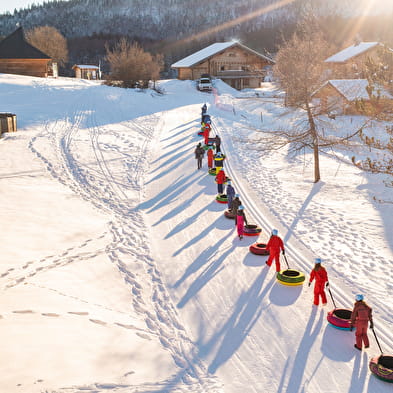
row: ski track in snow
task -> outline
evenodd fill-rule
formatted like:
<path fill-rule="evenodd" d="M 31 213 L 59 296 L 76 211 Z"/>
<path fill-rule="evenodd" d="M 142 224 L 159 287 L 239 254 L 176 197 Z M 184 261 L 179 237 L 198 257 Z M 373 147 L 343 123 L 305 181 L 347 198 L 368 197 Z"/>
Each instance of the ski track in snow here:
<path fill-rule="evenodd" d="M 88 392 L 109 391 L 146 392 L 154 390 L 177 392 L 207 392 L 212 393 L 221 391 L 216 377 L 209 375 L 205 366 L 195 355 L 194 345 L 179 320 L 154 261 L 149 255 L 148 241 L 143 216 L 134 207 L 140 199 L 130 200 L 127 194 L 129 190 L 141 192 L 141 180 L 148 164 L 146 160 L 149 144 L 155 132 L 160 129 L 159 114 L 131 120 L 125 124 L 123 132 L 109 132 L 116 137 L 116 144 L 105 143 L 105 128 L 99 125 L 99 116 L 94 109 L 88 91 L 81 92 L 76 104 L 68 109 L 66 117 L 47 124 L 43 133 L 32 138 L 29 147 L 36 156 L 41 159 L 52 176 L 95 207 L 112 213 L 114 218 L 108 225 L 108 231 L 113 240 L 104 249 L 86 253 L 80 252 L 72 256 L 67 255 L 74 250 L 66 250 L 62 255 L 48 257 L 38 262 L 32 261 L 26 263 L 26 274 L 12 280 L 5 288 L 9 288 L 24 282 L 30 277 L 43 271 L 77 261 L 86 260 L 101 253 L 105 253 L 124 279 L 133 295 L 133 309 L 145 318 L 147 338 L 151 335 L 158 336 L 163 347 L 170 352 L 180 372 L 172 378 L 155 385 L 121 386 L 99 383 L 84 387 L 61 388 L 62 392 L 82 390 Z M 81 311 L 69 311 L 69 315 L 85 315 L 91 322 L 105 326 L 109 324 L 124 328 L 139 329 L 114 321 L 104 321 L 93 318 Z M 144 265 L 144 270 L 150 277 L 151 282 L 148 288 L 143 286 L 135 273 L 134 264 Z M 137 130 L 143 141 L 139 146 L 127 136 L 127 130 Z M 90 144 L 89 157 L 79 157 L 77 144 Z M 41 312 L 41 316 L 61 316 L 55 313 Z M 113 122 L 116 123 L 116 112 L 112 111 Z M 46 145 L 50 141 L 50 152 Z M 39 311 L 28 310 L 29 314 Z M 89 238 L 80 248 L 86 246 Z"/>
<path fill-rule="evenodd" d="M 301 200 L 296 196 L 289 193 L 277 173 L 285 170 L 291 175 L 299 178 L 299 184 L 303 183 L 304 175 L 291 171 L 291 160 L 299 159 L 288 159 L 288 168 L 278 168 L 276 172 L 263 165 L 264 160 L 274 159 L 272 153 L 263 156 L 250 146 L 249 150 L 241 148 L 239 136 L 225 132 L 233 127 L 231 123 L 233 119 L 228 120 L 228 115 L 218 111 L 213 129 L 224 136 L 223 150 L 227 145 L 236 155 L 226 162 L 225 169 L 234 181 L 243 202 L 254 219 L 263 229 L 265 233 L 270 233 L 271 229 L 278 225 L 282 228 L 280 232 L 286 246 L 290 267 L 298 267 L 306 273 L 311 271 L 315 255 L 323 258 L 330 274 L 331 288 L 337 306 L 352 309 L 353 302 L 348 301 L 348 294 L 343 287 L 332 279 L 332 271 L 350 289 L 354 283 L 361 281 L 363 286 L 351 293 L 365 293 L 370 304 L 378 303 L 377 314 L 374 310 L 374 319 L 383 322 L 386 316 L 390 316 L 390 308 L 384 300 L 387 294 L 392 292 L 392 273 L 388 266 L 393 263 L 380 256 L 378 247 L 373 247 L 373 241 L 364 234 L 362 227 L 370 224 L 348 215 L 344 209 L 338 211 L 318 203 L 317 195 L 320 188 L 330 186 L 321 181 L 317 184 L 310 183 L 310 191 L 306 200 Z M 378 322 L 378 331 L 388 347 L 393 340 L 393 333 L 382 324 Z M 256 100 L 242 101 L 233 104 L 246 112 L 251 101 L 254 106 Z M 247 135 L 248 120 L 241 119 L 234 127 L 239 130 L 244 129 Z M 369 261 L 368 269 L 357 261 Z M 338 233 L 341 233 L 339 245 L 335 241 Z M 247 158 L 247 167 L 240 164 Z M 274 152 L 274 154 L 286 155 L 286 152 Z M 257 205 L 265 206 L 262 211 Z M 375 281 L 379 281 L 379 286 L 375 286 Z M 250 129 L 255 129 L 251 123 Z M 385 276 L 385 280 L 378 279 Z M 351 165 L 348 161 L 345 165 Z"/>
<path fill-rule="evenodd" d="M 253 383 L 248 392 L 301 392 L 324 393 L 337 392 L 340 387 L 334 384 L 315 389 L 314 375 L 325 358 L 334 357 L 329 351 L 329 339 L 335 336 L 326 329 L 323 338 L 324 350 L 318 363 L 306 368 L 309 352 L 325 321 L 324 310 L 313 310 L 305 325 L 303 338 L 291 337 L 290 326 L 277 324 L 278 316 L 268 312 L 272 306 L 271 297 L 277 294 L 274 277 L 267 278 L 268 270 L 260 270 L 231 306 L 231 299 L 221 299 L 222 291 L 212 289 L 211 298 L 204 306 L 209 311 L 219 301 L 231 308 L 228 315 L 216 315 L 216 330 L 204 342 L 195 343 L 187 329 L 181 322 L 177 308 L 182 309 L 214 279 L 219 279 L 222 272 L 231 267 L 226 259 L 234 250 L 234 245 L 219 247 L 232 235 L 219 217 L 197 238 L 212 246 L 202 251 L 200 258 L 184 268 L 184 273 L 174 285 L 175 289 L 185 283 L 187 288 L 176 306 L 172 298 L 173 288 L 169 289 L 163 277 L 165 268 L 152 255 L 144 213 L 138 207 L 144 196 L 144 175 L 148 172 L 150 151 L 159 139 L 158 135 L 173 119 L 171 112 L 160 112 L 118 123 L 117 116 L 125 120 L 126 108 L 118 101 L 101 117 L 90 96 L 91 91 L 80 89 L 79 96 L 70 107 L 65 108 L 66 116 L 46 123 L 44 131 L 30 139 L 29 148 L 45 165 L 51 176 L 98 209 L 110 213 L 113 218 L 107 225 L 107 232 L 96 235 L 100 240 L 110 236 L 111 240 L 102 250 L 91 247 L 95 239 L 87 239 L 79 245 L 65 250 L 58 255 L 49 255 L 39 260 L 27 261 L 21 268 L 12 268 L 0 273 L 0 286 L 5 291 L 20 285 L 32 285 L 75 300 L 81 305 L 60 313 L 52 309 L 23 308 L 1 313 L 0 319 L 27 317 L 58 318 L 83 318 L 103 329 L 126 329 L 147 340 L 158 338 L 163 346 L 171 355 L 179 370 L 167 380 L 137 385 L 87 381 L 85 385 L 57 387 L 57 393 L 100 392 L 220 393 L 225 390 L 215 372 L 227 361 L 231 361 L 234 373 Z M 259 224 L 264 229 L 260 239 L 266 238 L 272 227 L 279 226 L 280 234 L 284 233 L 289 262 L 307 273 L 311 270 L 313 257 L 317 254 L 329 262 L 328 270 L 336 303 L 349 308 L 353 304 L 348 301 L 349 285 L 361 281 L 363 286 L 355 291 L 373 291 L 369 299 L 383 299 L 392 289 L 391 279 L 384 280 L 378 289 L 372 284 L 385 274 L 386 262 L 376 249 L 372 249 L 361 222 L 329 207 L 325 210 L 316 197 L 320 188 L 330 186 L 324 183 L 309 186 L 309 194 L 304 200 L 288 193 L 280 172 L 288 168 L 269 169 L 262 164 L 270 155 L 259 158 L 258 153 L 239 147 L 239 138 L 226 130 L 250 126 L 241 111 L 246 111 L 254 105 L 253 100 L 244 100 L 236 106 L 241 109 L 235 116 L 213 107 L 214 128 L 223 138 L 223 150 L 233 152 L 226 162 L 225 167 L 246 207 L 249 220 Z M 59 290 L 28 282 L 30 278 L 55 268 L 81 261 L 88 263 L 90 259 L 105 254 L 133 295 L 132 309 L 145 321 L 145 329 L 116 318 L 124 312 L 66 294 Z M 261 327 L 261 314 L 268 326 L 277 326 L 277 335 L 288 337 L 288 346 L 292 343 L 297 351 L 289 356 L 279 343 L 264 341 L 254 327 Z M 168 166 L 184 153 L 191 155 L 191 151 L 181 145 L 180 131 L 168 146 L 178 149 L 170 155 L 159 155 L 161 173 L 168 173 L 174 166 Z M 276 375 L 269 368 L 277 358 L 285 360 L 282 379 L 263 386 L 250 370 L 263 369 L 267 375 Z M 189 192 L 196 176 L 185 179 L 179 175 L 173 192 L 169 192 L 154 206 L 154 210 L 176 200 L 180 192 Z M 353 386 L 364 378 L 367 355 L 354 359 Z M 166 240 L 191 225 L 203 211 L 199 211 L 167 232 Z M 388 347 L 393 340 L 393 333 L 381 325 L 377 327 L 382 344 Z M 300 296 L 301 288 L 291 288 L 287 300 L 281 300 L 280 306 L 289 306 Z M 173 256 L 177 257 L 186 252 L 196 241 L 189 233 L 187 243 L 179 245 Z M 238 353 L 239 348 L 259 355 L 255 360 L 244 363 Z M 381 320 L 391 307 L 379 300 L 377 320 Z M 197 195 L 191 192 L 189 199 L 176 206 L 176 212 L 182 212 Z M 222 238 L 215 238 L 210 228 L 222 225 Z M 105 318 L 94 314 L 94 308 L 111 312 L 111 317 Z M 355 259 L 369 260 L 371 269 L 365 269 L 363 264 L 354 263 Z M 343 357 L 352 360 L 352 349 L 343 348 Z M 329 239 L 336 239 L 339 231 L 343 236 L 339 246 Z M 213 201 L 209 208 L 215 213 L 222 211 Z M 200 117 L 198 112 L 188 123 L 189 128 L 198 123 L 193 119 Z M 117 125 L 116 130 L 106 125 L 109 117 Z M 174 127 L 186 126 L 180 115 Z M 242 276 L 233 282 L 234 287 L 247 280 Z M 303 326 L 304 320 L 293 320 L 294 327 Z M 245 169 L 241 164 L 246 153 L 248 165 Z M 82 156 L 79 151 L 81 144 L 88 153 Z M 132 132 L 137 131 L 140 138 L 134 141 Z M 202 358 L 210 357 L 208 368 Z M 159 220 L 170 220 L 170 213 Z M 301 177 L 301 172 L 288 175 Z M 311 228 L 315 221 L 319 228 Z M 338 364 L 338 373 L 344 367 Z M 368 392 L 373 393 L 371 382 Z M 342 338 L 343 347 L 348 343 Z M 356 393 L 351 386 L 350 393 Z"/>

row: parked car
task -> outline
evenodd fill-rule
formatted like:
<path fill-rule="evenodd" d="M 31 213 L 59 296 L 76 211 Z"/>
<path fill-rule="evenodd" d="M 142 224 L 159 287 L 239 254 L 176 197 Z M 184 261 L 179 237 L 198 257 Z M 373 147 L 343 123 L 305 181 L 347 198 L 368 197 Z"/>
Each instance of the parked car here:
<path fill-rule="evenodd" d="M 200 78 L 197 83 L 197 86 L 198 90 L 203 91 L 212 91 L 213 86 L 212 83 L 210 75 L 206 74 L 202 74 Z"/>

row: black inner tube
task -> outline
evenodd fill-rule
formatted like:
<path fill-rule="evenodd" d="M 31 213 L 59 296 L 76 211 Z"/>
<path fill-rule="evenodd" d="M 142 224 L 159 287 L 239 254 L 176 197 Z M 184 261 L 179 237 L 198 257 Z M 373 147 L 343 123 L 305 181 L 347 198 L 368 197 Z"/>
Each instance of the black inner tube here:
<path fill-rule="evenodd" d="M 249 224 L 245 226 L 246 228 L 251 229 L 256 229 L 257 227 L 257 225 L 253 224 Z"/>
<path fill-rule="evenodd" d="M 300 275 L 300 273 L 298 271 L 294 270 L 286 270 L 281 273 L 285 276 L 292 277 L 296 277 Z"/>
<path fill-rule="evenodd" d="M 220 194 L 219 197 L 222 198 L 227 198 L 227 194 Z"/>
<path fill-rule="evenodd" d="M 386 368 L 391 369 L 393 370 L 393 356 L 383 356 L 381 355 L 378 360 L 378 364 Z"/>
<path fill-rule="evenodd" d="M 336 317 L 347 320 L 350 320 L 351 318 L 352 311 L 351 310 L 343 309 L 335 309 L 333 313 Z"/>
<path fill-rule="evenodd" d="M 261 248 L 266 248 L 266 244 L 260 243 L 259 242 L 256 246 L 256 247 Z"/>

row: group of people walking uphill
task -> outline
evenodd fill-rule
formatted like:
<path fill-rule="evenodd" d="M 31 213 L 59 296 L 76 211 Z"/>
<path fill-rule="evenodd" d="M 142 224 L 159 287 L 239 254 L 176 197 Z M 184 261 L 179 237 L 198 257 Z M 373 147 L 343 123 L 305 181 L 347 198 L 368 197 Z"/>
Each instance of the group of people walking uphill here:
<path fill-rule="evenodd" d="M 207 163 L 209 170 L 215 167 L 215 171 L 218 195 L 222 195 L 224 191 L 224 185 L 226 185 L 226 191 L 228 211 L 235 219 L 235 224 L 238 238 L 242 241 L 244 234 L 244 226 L 248 224 L 244 207 L 240 199 L 240 195 L 236 193 L 231 180 L 227 179 L 224 169 L 224 163 L 225 157 L 221 151 L 221 140 L 217 134 L 215 138 L 210 139 L 209 134 L 211 127 L 211 120 L 209 115 L 207 115 L 207 107 L 205 103 L 202 109 L 202 119 L 201 121 L 205 145 L 203 147 L 200 142 L 195 149 L 195 157 L 197 160 L 197 168 L 201 169 L 204 155 L 207 148 Z M 363 295 L 356 295 L 356 301 L 351 316 L 351 330 L 356 327 L 356 342 L 354 347 L 361 351 L 363 343 L 365 348 L 369 348 L 369 340 L 367 334 L 368 323 L 370 323 L 370 328 L 373 328 L 372 309 L 364 301 Z M 315 258 L 315 264 L 309 276 L 308 287 L 314 282 L 313 305 L 318 307 L 321 301 L 323 306 L 327 304 L 327 297 L 324 289 L 329 287 L 328 272 L 322 264 L 321 258 Z M 275 268 L 276 272 L 281 272 L 280 258 L 280 254 L 285 255 L 285 248 L 283 240 L 279 237 L 277 229 L 273 229 L 270 238 L 266 244 L 266 248 L 269 254 L 266 264 L 269 268 L 275 261 Z"/>

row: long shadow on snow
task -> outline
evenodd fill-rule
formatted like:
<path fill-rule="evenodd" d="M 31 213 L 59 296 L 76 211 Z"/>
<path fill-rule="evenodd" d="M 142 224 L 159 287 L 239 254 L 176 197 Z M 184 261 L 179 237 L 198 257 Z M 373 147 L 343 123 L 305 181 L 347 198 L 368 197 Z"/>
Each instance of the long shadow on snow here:
<path fill-rule="evenodd" d="M 159 224 L 164 221 L 168 220 L 172 218 L 178 214 L 182 212 L 188 207 L 189 207 L 192 202 L 196 199 L 199 194 L 200 193 L 193 194 L 189 199 L 185 199 L 182 203 L 162 216 L 159 220 L 154 223 L 153 226 L 155 226 Z M 168 233 L 165 238 L 169 237 Z M 174 229 L 170 232 L 171 234 L 174 230 Z"/>
<path fill-rule="evenodd" d="M 184 166 L 184 160 L 182 160 L 178 158 L 176 162 L 172 162 L 174 163 L 172 165 L 167 167 L 167 168 L 156 175 L 144 184 L 146 184 L 146 185 L 164 176 L 173 171 L 176 172 L 176 168 L 178 172 L 181 172 L 181 165 L 178 164 L 183 164 Z"/>
<path fill-rule="evenodd" d="M 267 284 L 262 291 L 263 282 L 266 278 L 268 272 L 265 268 L 255 280 L 250 288 L 239 296 L 233 312 L 221 329 L 214 334 L 209 341 L 201 346 L 201 354 L 205 355 L 213 351 L 213 349 L 218 342 L 222 342 L 213 360 L 208 368 L 210 373 L 215 373 L 219 367 L 232 357 L 240 347 L 254 326 L 261 316 L 263 311 L 270 307 L 270 305 L 262 306 L 262 301 L 274 283 L 274 280 Z"/>
<path fill-rule="evenodd" d="M 166 132 L 169 133 L 178 129 L 180 129 L 181 130 L 177 132 L 173 134 L 172 134 L 166 138 L 162 139 L 162 141 L 167 141 L 181 134 L 186 133 L 186 129 L 188 130 L 193 127 L 194 127 L 196 122 L 197 122 L 197 119 L 193 120 L 192 120 L 186 123 L 184 123 Z"/>
<path fill-rule="evenodd" d="M 188 188 L 191 184 L 195 182 L 192 176 L 186 184 L 183 180 L 184 176 L 182 176 L 173 184 L 172 184 L 158 194 L 153 198 L 140 204 L 138 208 L 145 209 L 150 208 L 149 212 L 159 209 L 164 206 L 172 202 L 177 199 L 180 193 Z"/>
<path fill-rule="evenodd" d="M 164 167 L 169 164 L 175 162 L 173 161 L 177 160 L 183 156 L 190 154 L 190 150 L 186 148 L 186 149 L 180 151 L 178 150 L 174 150 L 166 154 L 167 155 L 171 154 L 172 156 L 169 158 L 164 162 L 163 162 L 153 170 L 150 172 L 153 173 L 163 169 L 163 167 Z M 150 181 L 154 180 L 154 178 L 150 180 Z M 160 157 L 160 158 L 161 159 L 163 156 Z"/>
<path fill-rule="evenodd" d="M 365 384 L 366 377 L 368 376 L 368 364 L 369 362 L 367 353 L 363 352 L 363 354 L 360 352 L 356 354 L 351 380 L 350 388 L 348 393 L 357 393 L 362 391 Z M 373 392 L 377 392 L 376 388 Z"/>
<path fill-rule="evenodd" d="M 320 309 L 319 318 L 313 329 L 313 327 L 317 313 L 317 309 L 313 307 L 301 341 L 297 350 L 296 355 L 293 362 L 292 372 L 289 378 L 287 385 L 288 386 L 287 393 L 296 393 L 300 391 L 302 381 L 308 357 L 316 338 L 320 332 L 324 318 L 324 313 Z M 277 393 L 282 393 L 282 386 L 281 389 Z M 315 368 L 313 374 L 317 371 Z M 313 377 L 311 375 L 310 379 Z"/>
<path fill-rule="evenodd" d="M 221 220 L 221 217 L 218 217 L 212 224 L 199 233 L 193 238 L 190 240 L 179 249 L 173 253 L 173 256 L 178 256 L 181 252 L 195 244 L 209 234 L 212 230 L 216 228 L 218 220 Z M 229 235 L 230 234 L 226 235 L 229 236 Z"/>
<path fill-rule="evenodd" d="M 322 340 L 321 348 L 324 355 L 329 358 L 337 362 L 347 362 L 351 360 L 355 354 L 353 344 L 354 346 L 354 342 L 353 333 L 348 331 L 344 331 L 327 324 L 324 333 Z"/>
<path fill-rule="evenodd" d="M 205 250 L 194 262 L 181 278 L 175 283 L 175 287 L 178 287 L 187 277 L 201 268 L 207 263 L 209 264 L 200 274 L 190 286 L 180 301 L 178 302 L 177 307 L 180 308 L 184 307 L 190 299 L 196 295 L 205 285 L 226 267 L 222 265 L 228 255 L 232 253 L 234 249 L 234 246 L 229 247 L 226 251 L 219 256 L 219 258 L 209 263 L 209 261 L 218 251 L 220 246 L 230 234 L 228 234 L 222 238 L 213 246 Z"/>
<path fill-rule="evenodd" d="M 317 182 L 319 183 L 314 184 L 311 191 L 301 207 L 298 212 L 295 219 L 294 219 L 287 232 L 284 239 L 284 244 L 289 240 L 291 236 L 299 221 L 301 220 L 304 213 L 313 198 L 321 189 L 325 183 L 321 181 Z"/>
<path fill-rule="evenodd" d="M 300 295 L 302 291 L 302 285 L 296 286 L 289 286 L 283 285 L 277 282 L 276 283 L 270 292 L 269 297 L 271 303 L 281 306 L 285 307 L 295 303 L 297 299 Z"/>

